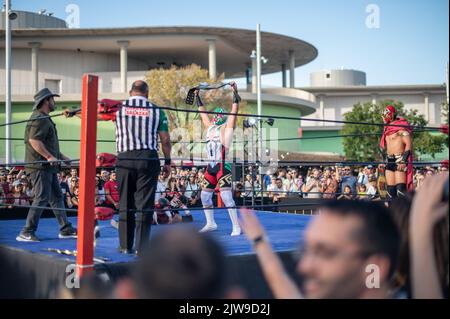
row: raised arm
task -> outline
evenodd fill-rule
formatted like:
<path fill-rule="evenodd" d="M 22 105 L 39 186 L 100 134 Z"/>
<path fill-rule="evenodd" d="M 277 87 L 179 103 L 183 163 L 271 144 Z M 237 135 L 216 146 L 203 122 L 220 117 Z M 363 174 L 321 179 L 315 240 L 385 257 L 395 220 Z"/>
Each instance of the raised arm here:
<path fill-rule="evenodd" d="M 196 90 L 195 93 L 196 100 L 199 112 L 205 112 L 206 110 L 206 108 L 205 108 L 202 100 L 199 93 L 201 92 L 198 90 Z M 202 120 L 204 126 L 207 127 L 211 126 L 211 122 L 209 118 L 208 114 L 204 113 L 200 113 L 200 116 Z"/>
<path fill-rule="evenodd" d="M 265 278 L 275 298 L 280 299 L 297 299 L 302 298 L 301 292 L 297 287 L 294 281 L 287 274 L 278 256 L 276 255 L 266 237 L 265 231 L 252 210 L 242 209 L 240 210 L 241 226 L 248 239 L 253 245 L 255 251 L 260 265 Z"/>
<path fill-rule="evenodd" d="M 237 114 L 239 110 L 239 104 L 241 100 L 240 95 L 239 97 L 237 85 L 235 82 L 231 82 L 231 87 L 233 91 L 233 103 L 231 109 L 231 113 L 228 117 L 226 127 L 229 128 L 233 129 L 236 127 L 237 119 Z"/>
<path fill-rule="evenodd" d="M 228 117 L 226 125 L 223 125 L 221 128 L 222 141 L 226 148 L 230 147 L 233 136 L 234 130 L 236 126 L 237 122 L 237 114 L 239 110 L 239 104 L 241 100 L 241 99 L 238 93 L 237 86 L 235 82 L 232 82 L 231 86 L 233 91 L 233 103 L 231 109 L 230 114 Z"/>
<path fill-rule="evenodd" d="M 164 165 L 164 171 L 167 176 L 170 172 L 171 168 L 171 143 L 169 131 L 169 125 L 165 112 L 162 110 L 160 110 L 160 118 L 158 128 L 158 132 L 160 139 L 161 143 L 161 147 L 164 155 L 165 160 Z"/>
<path fill-rule="evenodd" d="M 423 185 L 414 197 L 410 214 L 409 237 L 411 240 L 410 246 L 411 266 L 412 290 L 413 298 L 418 299 L 439 299 L 444 297 L 442 290 L 443 281 L 439 275 L 438 266 L 435 253 L 436 249 L 435 245 L 436 243 L 433 234 L 437 224 L 447 216 L 449 208 L 448 201 L 443 201 L 442 196 L 445 185 L 449 178 L 449 174 L 441 174 L 425 179 Z"/>

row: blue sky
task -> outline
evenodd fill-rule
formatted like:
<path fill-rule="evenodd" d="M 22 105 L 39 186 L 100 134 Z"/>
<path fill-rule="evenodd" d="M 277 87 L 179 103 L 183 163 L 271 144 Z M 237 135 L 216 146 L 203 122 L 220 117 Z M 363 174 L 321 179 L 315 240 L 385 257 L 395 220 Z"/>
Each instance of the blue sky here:
<path fill-rule="evenodd" d="M 80 9 L 80 24 L 81 28 L 94 27 L 160 26 L 176 25 L 232 27 L 254 29 L 257 23 L 261 23 L 263 31 L 285 34 L 307 41 L 317 47 L 319 52 L 318 58 L 309 64 L 296 70 L 296 86 L 309 86 L 309 72 L 343 67 L 366 71 L 369 85 L 408 84 L 436 84 L 445 82 L 445 67 L 449 54 L 449 0 L 261 0 L 193 1 L 171 0 L 158 1 L 130 0 L 125 1 L 109 0 L 12 0 L 13 8 L 20 10 L 35 11 L 44 8 L 62 18 L 67 16 L 65 9 L 68 4 L 77 4 Z M 371 29 L 366 26 L 367 13 L 365 8 L 370 4 L 376 4 L 380 10 L 380 27 Z M 263 76 L 264 85 L 281 85 L 281 74 Z"/>

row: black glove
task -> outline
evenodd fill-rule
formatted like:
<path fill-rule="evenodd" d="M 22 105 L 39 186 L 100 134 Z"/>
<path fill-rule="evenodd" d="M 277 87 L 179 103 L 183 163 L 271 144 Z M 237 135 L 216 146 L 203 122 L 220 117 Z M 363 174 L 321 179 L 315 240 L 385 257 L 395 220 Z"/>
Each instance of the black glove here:
<path fill-rule="evenodd" d="M 74 116 L 78 113 L 81 112 L 81 109 L 78 109 L 70 111 L 67 113 L 67 117 L 69 117 L 69 118 Z"/>
<path fill-rule="evenodd" d="M 241 102 L 241 98 L 237 91 L 233 91 L 233 103 L 239 104 Z"/>
<path fill-rule="evenodd" d="M 198 107 L 204 106 L 204 104 L 199 94 L 197 94 L 196 97 L 196 102 Z"/>
<path fill-rule="evenodd" d="M 405 163 L 408 163 L 409 157 L 411 153 L 411 152 L 412 151 L 408 150 L 404 152 L 402 156 L 401 161 Z"/>
<path fill-rule="evenodd" d="M 380 148 L 380 151 L 382 155 L 383 161 L 383 162 L 387 162 L 387 153 L 385 149 Z"/>

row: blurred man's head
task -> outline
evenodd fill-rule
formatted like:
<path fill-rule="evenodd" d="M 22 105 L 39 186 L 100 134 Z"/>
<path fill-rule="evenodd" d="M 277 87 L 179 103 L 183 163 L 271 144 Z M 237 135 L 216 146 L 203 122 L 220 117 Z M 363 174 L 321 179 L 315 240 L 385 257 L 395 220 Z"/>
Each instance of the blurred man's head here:
<path fill-rule="evenodd" d="M 131 97 L 132 96 L 137 96 L 148 97 L 149 92 L 149 88 L 147 83 L 146 82 L 141 80 L 136 80 L 138 81 L 133 82 L 132 87 L 129 93 Z"/>
<path fill-rule="evenodd" d="M 224 253 L 221 247 L 217 242 L 207 235 L 199 233 L 194 229 L 183 227 L 174 227 L 158 234 L 152 238 L 149 244 L 149 250 L 144 251 L 142 259 L 138 261 L 133 277 L 134 279 L 133 290 L 136 298 L 169 299 L 188 299 L 221 298 L 226 297 L 226 262 Z"/>
<path fill-rule="evenodd" d="M 375 176 L 371 176 L 373 177 L 369 178 L 369 183 L 372 187 L 377 188 L 377 178 Z"/>
<path fill-rule="evenodd" d="M 107 181 L 109 180 L 110 174 L 107 170 L 102 170 L 101 172 L 101 176 L 102 180 L 106 182 Z"/>
<path fill-rule="evenodd" d="M 70 171 L 71 178 L 72 177 L 76 177 L 78 176 L 78 172 L 77 169 L 72 168 Z"/>
<path fill-rule="evenodd" d="M 346 298 L 385 297 L 388 282 L 395 270 L 399 245 L 399 234 L 387 208 L 372 202 L 342 200 L 327 202 L 320 208 L 320 214 L 315 217 L 306 229 L 304 245 L 301 250 L 300 260 L 297 267 L 298 272 L 303 276 L 303 291 L 308 298 Z M 380 288 L 367 288 L 367 282 L 379 282 Z"/>
<path fill-rule="evenodd" d="M 272 185 L 276 185 L 277 178 L 274 176 L 272 177 L 271 178 L 271 183 Z"/>
<path fill-rule="evenodd" d="M 345 166 L 343 170 L 343 174 L 346 176 L 349 176 L 351 173 L 351 168 L 349 166 Z"/>
<path fill-rule="evenodd" d="M 110 180 L 112 181 L 116 181 L 117 177 L 116 172 L 112 171 L 110 174 Z"/>
<path fill-rule="evenodd" d="M 316 169 L 313 169 L 312 174 L 313 178 L 318 179 L 320 176 L 320 170 Z"/>
<path fill-rule="evenodd" d="M 276 181 L 276 185 L 280 190 L 283 186 L 283 182 L 281 178 L 277 178 Z"/>
<path fill-rule="evenodd" d="M 86 276 L 83 276 L 80 280 L 80 287 L 77 289 L 69 289 L 64 286 L 59 289 L 56 297 L 59 299 L 112 299 L 113 284 L 109 279 L 108 275 L 104 274 L 90 274 Z"/>

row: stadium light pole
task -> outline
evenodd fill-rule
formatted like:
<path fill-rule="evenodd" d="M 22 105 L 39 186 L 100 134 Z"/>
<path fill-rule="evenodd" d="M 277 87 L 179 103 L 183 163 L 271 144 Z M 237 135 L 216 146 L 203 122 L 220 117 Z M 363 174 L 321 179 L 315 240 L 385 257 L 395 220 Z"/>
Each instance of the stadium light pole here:
<path fill-rule="evenodd" d="M 16 16 L 10 12 L 11 5 L 10 0 L 5 0 L 5 6 L 4 10 L 5 18 L 5 64 L 6 83 L 5 88 L 5 128 L 6 130 L 5 135 L 6 139 L 5 144 L 5 156 L 6 154 L 5 163 L 10 164 L 12 159 L 11 148 L 11 127 L 9 124 L 11 121 L 11 27 L 10 20 L 14 20 Z"/>
<path fill-rule="evenodd" d="M 447 62 L 446 67 L 446 101 L 448 105 L 449 103 L 449 62 Z"/>
<path fill-rule="evenodd" d="M 256 55 L 257 77 L 257 109 L 258 119 L 261 119 L 262 111 L 262 105 L 261 72 L 261 66 L 262 68 L 261 61 L 262 57 L 261 52 L 261 25 L 257 23 L 256 36 Z M 259 130 L 258 135 L 258 157 L 260 162 L 262 162 L 262 131 L 263 125 L 262 121 L 257 121 L 259 122 L 258 127 Z"/>

